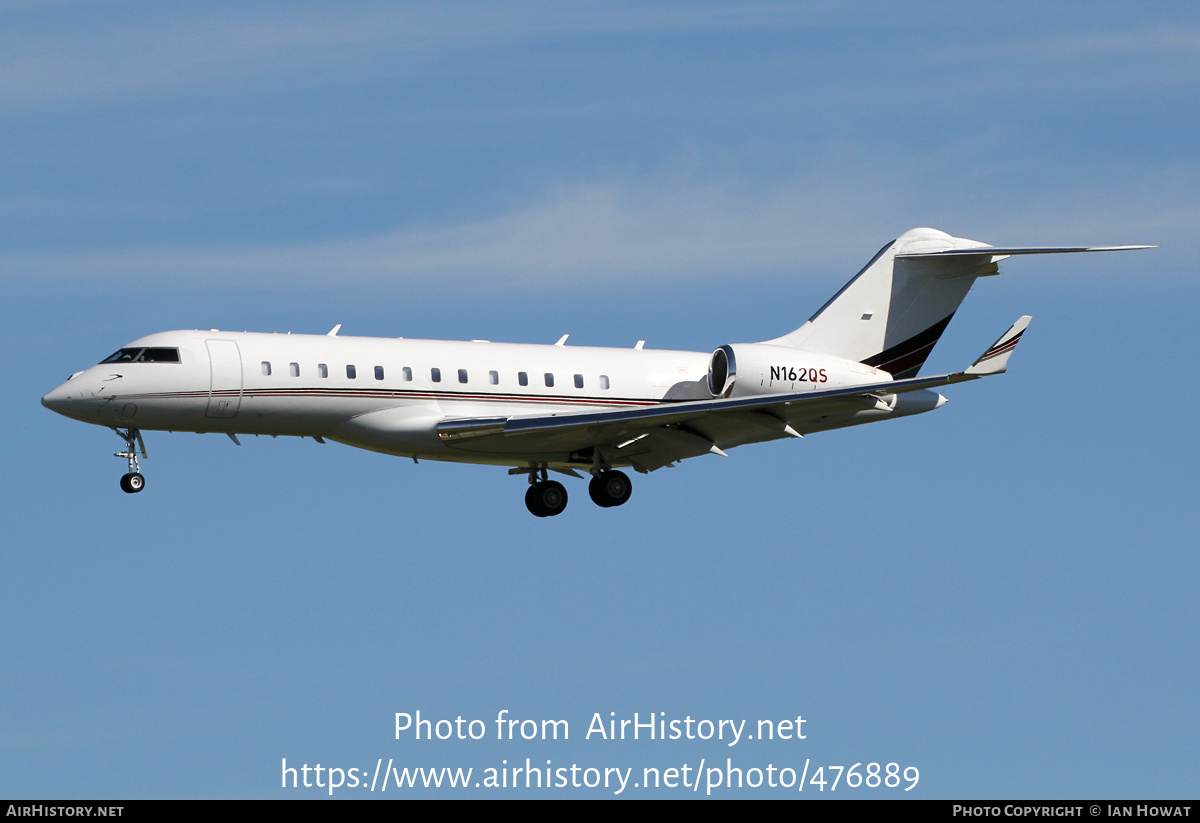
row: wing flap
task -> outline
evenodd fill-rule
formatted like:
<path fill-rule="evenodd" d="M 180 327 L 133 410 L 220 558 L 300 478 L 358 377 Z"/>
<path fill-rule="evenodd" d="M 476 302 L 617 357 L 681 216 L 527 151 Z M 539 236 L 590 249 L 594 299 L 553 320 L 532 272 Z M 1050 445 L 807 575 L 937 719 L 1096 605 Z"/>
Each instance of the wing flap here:
<path fill-rule="evenodd" d="M 783 417 L 788 417 L 799 407 L 826 401 L 855 398 L 869 398 L 868 407 L 875 405 L 871 396 L 897 394 L 930 389 L 982 376 L 960 373 L 866 384 L 836 389 L 703 401 L 689 401 L 615 411 L 568 413 L 546 416 L 517 417 L 509 418 L 503 427 L 503 434 L 510 435 L 552 431 L 556 429 L 585 427 L 592 425 L 608 427 L 630 424 L 637 427 L 681 424 L 708 414 L 781 412 Z"/>
<path fill-rule="evenodd" d="M 684 401 L 649 407 L 524 417 L 444 420 L 437 424 L 438 436 L 449 445 L 480 452 L 533 454 L 566 453 L 600 445 L 621 459 L 632 457 L 644 465 L 659 466 L 721 448 L 800 435 L 790 421 L 876 408 L 880 397 L 921 390 L 977 378 L 984 375 L 957 374 L 869 384 L 838 389 L 709 401 Z M 637 457 L 650 451 L 655 457 Z M 676 437 L 681 430 L 687 437 Z"/>

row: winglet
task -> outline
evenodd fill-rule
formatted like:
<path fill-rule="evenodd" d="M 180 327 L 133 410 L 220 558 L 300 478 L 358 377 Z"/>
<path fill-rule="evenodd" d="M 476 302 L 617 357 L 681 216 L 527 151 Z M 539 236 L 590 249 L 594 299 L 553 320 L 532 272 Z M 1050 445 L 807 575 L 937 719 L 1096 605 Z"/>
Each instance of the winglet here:
<path fill-rule="evenodd" d="M 1022 316 L 986 351 L 963 373 L 967 375 L 984 376 L 1006 372 L 1008 359 L 1031 320 L 1031 316 Z"/>

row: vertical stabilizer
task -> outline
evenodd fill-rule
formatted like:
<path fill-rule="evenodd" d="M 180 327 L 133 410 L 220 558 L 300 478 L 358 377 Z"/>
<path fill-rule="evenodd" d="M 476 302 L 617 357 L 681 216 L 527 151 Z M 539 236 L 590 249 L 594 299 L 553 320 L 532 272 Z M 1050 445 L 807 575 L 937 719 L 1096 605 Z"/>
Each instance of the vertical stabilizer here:
<path fill-rule="evenodd" d="M 875 257 L 799 329 L 769 342 L 826 353 L 856 361 L 890 372 L 895 378 L 915 377 L 977 277 L 997 273 L 993 256 L 985 253 L 976 255 L 904 258 L 897 255 L 926 254 L 961 249 L 988 249 L 987 244 L 953 236 L 931 228 L 915 228 L 883 247 Z"/>

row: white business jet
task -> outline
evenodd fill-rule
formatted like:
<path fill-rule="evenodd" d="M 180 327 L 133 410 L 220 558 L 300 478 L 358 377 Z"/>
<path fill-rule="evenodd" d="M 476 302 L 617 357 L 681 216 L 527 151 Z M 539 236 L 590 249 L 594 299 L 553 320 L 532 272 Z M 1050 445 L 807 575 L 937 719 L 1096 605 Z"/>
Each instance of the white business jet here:
<path fill-rule="evenodd" d="M 41 399 L 44 406 L 71 418 L 112 428 L 125 442 L 122 490 L 133 494 L 145 488 L 137 453 L 146 458 L 142 430 L 220 432 L 236 442 L 239 434 L 301 436 L 412 458 L 508 466 L 511 474 L 528 476 L 527 508 L 538 517 L 558 515 L 567 505 L 567 491 L 547 473 L 590 474 L 589 495 L 601 507 L 622 506 L 630 497 L 631 483 L 622 466 L 646 473 L 701 454 L 723 455 L 731 447 L 927 412 L 947 401 L 936 388 L 1005 372 L 1008 359 L 1031 318 L 1021 317 L 964 372 L 922 377 L 917 375 L 975 279 L 998 273 L 996 262 L 1011 255 L 1138 249 L 1148 246 L 1068 247 L 995 247 L 920 227 L 885 245 L 865 267 L 798 329 L 770 341 L 721 345 L 712 353 L 654 350 L 566 346 L 566 334 L 554 346 L 337 336 L 340 326 L 323 335 L 171 330 L 135 340 L 91 368 L 78 372 Z"/>

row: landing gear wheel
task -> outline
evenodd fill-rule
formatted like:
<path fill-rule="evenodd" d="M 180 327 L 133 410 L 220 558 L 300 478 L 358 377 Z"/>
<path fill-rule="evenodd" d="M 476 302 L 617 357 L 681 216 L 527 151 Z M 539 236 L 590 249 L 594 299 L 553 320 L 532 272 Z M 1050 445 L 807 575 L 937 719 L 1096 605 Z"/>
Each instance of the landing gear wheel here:
<path fill-rule="evenodd" d="M 528 487 L 525 497 L 525 502 L 528 509 L 531 513 L 538 517 L 544 517 L 549 514 L 542 509 L 539 498 L 539 489 L 540 483 L 535 483 Z"/>
<path fill-rule="evenodd" d="M 120 483 L 121 489 L 127 493 L 136 493 L 142 491 L 145 485 L 145 479 L 139 472 L 130 472 L 121 477 Z"/>
<path fill-rule="evenodd" d="M 602 507 L 613 507 L 623 505 L 631 496 L 632 486 L 630 479 L 623 472 L 612 470 L 594 476 L 589 485 L 589 494 L 594 503 Z"/>
<path fill-rule="evenodd" d="M 567 493 L 562 484 L 555 481 L 541 481 L 531 485 L 527 491 L 525 498 L 526 505 L 530 512 L 539 517 L 545 517 L 559 515 L 565 508 L 568 500 Z"/>

